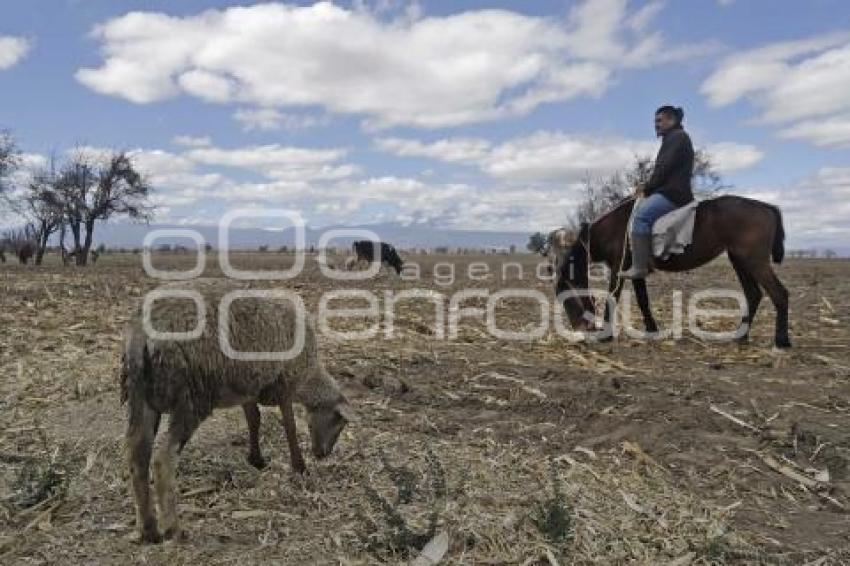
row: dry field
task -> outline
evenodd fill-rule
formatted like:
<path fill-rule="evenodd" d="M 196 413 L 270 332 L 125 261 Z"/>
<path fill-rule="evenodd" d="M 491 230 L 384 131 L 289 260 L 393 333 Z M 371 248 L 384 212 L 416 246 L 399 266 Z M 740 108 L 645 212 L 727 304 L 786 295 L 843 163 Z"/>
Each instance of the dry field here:
<path fill-rule="evenodd" d="M 0 563 L 5 564 L 220 564 L 357 564 L 411 561 L 428 540 L 449 541 L 443 564 L 710 564 L 841 564 L 850 562 L 850 331 L 850 261 L 789 260 L 778 271 L 791 292 L 791 334 L 795 348 L 785 355 L 772 352 L 773 308 L 765 298 L 749 346 L 705 341 L 686 332 L 681 339 L 647 343 L 623 337 L 610 343 L 576 344 L 551 331 L 529 342 L 490 337 L 481 321 L 464 317 L 455 340 L 436 337 L 434 307 L 425 298 L 396 304 L 393 337 L 367 340 L 347 342 L 326 334 L 322 339 L 325 362 L 356 403 L 362 422 L 345 430 L 332 457 L 318 462 L 308 457 L 309 477 L 293 478 L 277 412 L 263 409 L 262 446 L 270 464 L 260 472 L 246 463 L 246 429 L 240 409 L 220 410 L 197 431 L 180 461 L 181 513 L 189 540 L 150 546 L 136 542 L 123 448 L 124 409 L 119 405 L 117 379 L 121 330 L 140 297 L 158 283 L 144 275 L 138 255 L 107 255 L 88 269 L 64 268 L 51 256 L 44 267 L 0 266 Z M 419 281 L 403 281 L 387 272 L 353 287 L 375 291 L 383 310 L 386 290 L 429 289 L 448 298 L 462 289 L 536 289 L 549 295 L 551 286 L 531 276 L 536 257 L 408 256 L 423 268 Z M 739 288 L 726 259 L 687 275 L 654 274 L 650 287 L 661 326 L 670 325 L 673 288 L 683 290 L 685 305 L 693 291 L 710 287 Z M 302 276 L 256 286 L 296 289 L 313 310 L 325 291 L 350 287 L 323 277 L 310 257 Z M 501 300 L 495 314 L 501 328 L 530 329 L 539 321 L 539 307 L 527 300 Z M 235 263 L 265 270 L 288 260 L 284 255 L 242 253 Z M 448 286 L 435 279 L 434 264 L 445 261 L 456 264 L 456 280 Z M 186 269 L 193 256 L 165 255 L 154 258 L 161 268 Z M 466 266 L 482 260 L 491 266 L 490 277 L 471 281 Z M 332 329 L 364 328 L 370 320 L 333 320 Z M 500 264 L 517 261 L 526 269 L 521 280 L 514 269 L 503 279 Z M 215 258 L 210 255 L 206 275 L 221 276 Z M 298 417 L 302 444 L 307 444 L 305 423 Z M 481 298 L 460 306 L 485 306 Z"/>

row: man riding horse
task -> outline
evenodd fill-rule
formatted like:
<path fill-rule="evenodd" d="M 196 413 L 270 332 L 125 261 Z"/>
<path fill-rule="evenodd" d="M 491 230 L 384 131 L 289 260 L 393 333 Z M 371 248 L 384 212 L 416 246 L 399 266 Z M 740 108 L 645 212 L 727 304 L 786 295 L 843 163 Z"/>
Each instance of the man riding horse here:
<path fill-rule="evenodd" d="M 640 199 L 627 198 L 589 223 L 583 223 L 573 241 L 553 237 L 555 292 L 574 328 L 588 329 L 595 314 L 595 305 L 586 292 L 590 285 L 587 266 L 592 263 L 605 264 L 610 270 L 608 292 L 613 301 L 606 301 L 605 318 L 608 339 L 613 335 L 613 309 L 622 291 L 624 278 L 630 278 L 646 329 L 651 334 L 659 332 L 650 308 L 645 278 L 649 270 L 652 245 L 652 226 L 660 217 L 692 201 L 691 177 L 694 165 L 694 152 L 689 138 L 682 128 L 683 110 L 664 105 L 655 114 L 655 128 L 663 139 L 650 180 L 635 189 Z M 774 205 L 737 195 L 723 195 L 702 201 L 695 209 L 691 242 L 679 253 L 655 259 L 655 269 L 671 272 L 687 271 L 708 263 L 721 254 L 726 254 L 742 286 L 747 306 L 736 334 L 739 341 L 746 342 L 758 307 L 765 291 L 776 308 L 775 345 L 782 348 L 791 346 L 788 334 L 788 292 L 775 273 L 771 263 L 782 263 L 785 235 L 781 211 Z M 629 255 L 624 242 L 630 229 L 632 251 Z M 623 272 L 616 271 L 627 265 L 631 261 L 630 269 Z"/>
<path fill-rule="evenodd" d="M 682 123 L 684 113 L 682 109 L 667 105 L 659 108 L 655 115 L 655 132 L 663 140 L 655 161 L 652 174 L 647 182 L 638 185 L 635 195 L 644 197 L 634 212 L 630 236 L 632 256 L 631 268 L 620 273 L 621 277 L 632 279 L 643 279 L 648 274 L 652 255 L 652 227 L 655 221 L 666 214 L 693 201 L 691 182 L 694 165 L 694 151 L 690 138 L 683 128 Z"/>

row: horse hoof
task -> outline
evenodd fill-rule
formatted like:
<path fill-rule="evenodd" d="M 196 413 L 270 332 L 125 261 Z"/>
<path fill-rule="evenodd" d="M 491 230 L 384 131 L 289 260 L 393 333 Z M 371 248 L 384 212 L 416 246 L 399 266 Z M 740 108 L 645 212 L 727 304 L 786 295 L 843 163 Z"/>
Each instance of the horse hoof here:
<path fill-rule="evenodd" d="M 785 337 L 781 338 L 777 338 L 776 342 L 775 343 L 775 347 L 781 349 L 786 349 L 791 348 L 791 343 L 789 338 Z"/>

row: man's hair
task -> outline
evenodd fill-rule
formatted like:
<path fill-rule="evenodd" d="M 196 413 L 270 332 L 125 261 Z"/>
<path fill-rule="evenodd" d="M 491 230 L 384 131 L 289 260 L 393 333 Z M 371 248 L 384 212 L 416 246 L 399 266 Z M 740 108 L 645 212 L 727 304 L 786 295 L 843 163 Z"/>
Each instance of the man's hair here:
<path fill-rule="evenodd" d="M 676 120 L 680 125 L 684 117 L 684 110 L 680 107 L 675 107 L 671 105 L 665 105 L 660 107 L 656 110 L 656 114 L 664 114 L 672 117 Z"/>

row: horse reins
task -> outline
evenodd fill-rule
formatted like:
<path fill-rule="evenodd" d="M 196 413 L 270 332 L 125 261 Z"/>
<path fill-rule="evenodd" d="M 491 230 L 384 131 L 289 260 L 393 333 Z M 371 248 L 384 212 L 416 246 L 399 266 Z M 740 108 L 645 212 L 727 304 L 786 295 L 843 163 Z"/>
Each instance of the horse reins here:
<path fill-rule="evenodd" d="M 619 275 L 622 271 L 624 266 L 626 253 L 628 249 L 631 229 L 635 211 L 643 198 L 641 195 L 633 199 L 628 198 L 613 209 L 602 214 L 595 219 L 588 225 L 587 236 L 587 242 L 578 237 L 578 242 L 584 247 L 587 257 L 586 276 L 589 283 L 590 277 L 590 267 L 593 260 L 591 250 L 591 231 L 594 224 L 611 214 L 632 200 L 634 204 L 627 223 L 624 238 L 623 246 L 620 263 L 617 274 L 618 281 L 614 291 L 615 295 L 619 294 L 626 278 Z"/>

